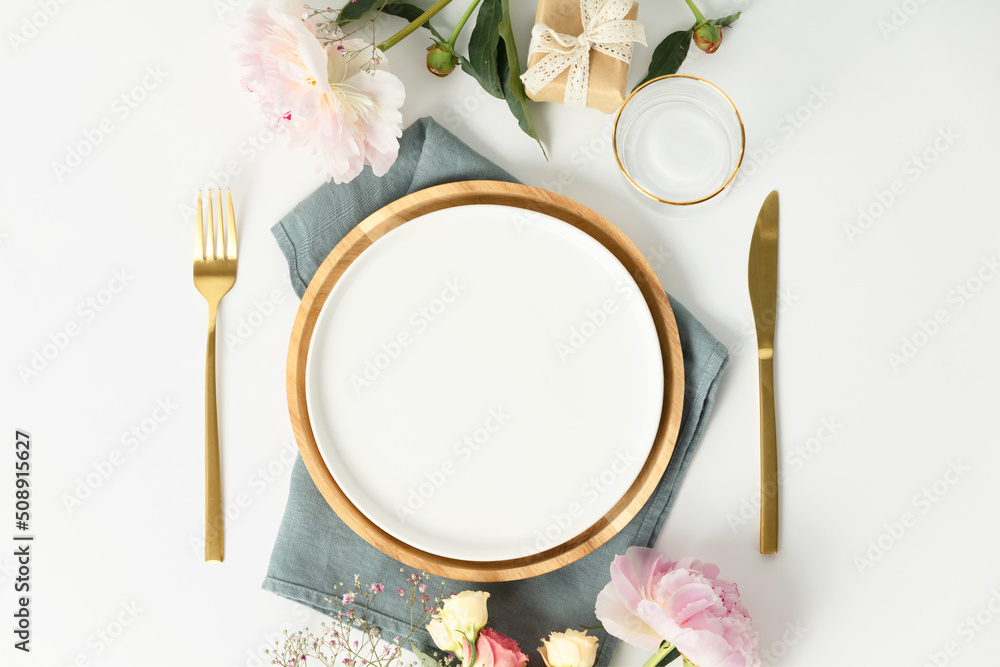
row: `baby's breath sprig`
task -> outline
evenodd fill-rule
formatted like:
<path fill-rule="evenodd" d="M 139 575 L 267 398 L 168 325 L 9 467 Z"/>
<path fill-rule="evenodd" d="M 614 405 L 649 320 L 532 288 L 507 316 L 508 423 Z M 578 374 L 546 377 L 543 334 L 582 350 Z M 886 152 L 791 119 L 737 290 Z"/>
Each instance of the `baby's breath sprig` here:
<path fill-rule="evenodd" d="M 375 44 L 375 34 L 376 22 L 382 14 L 382 5 L 374 9 L 372 15 L 364 19 L 354 19 L 348 24 L 349 28 L 345 30 L 341 16 L 342 10 L 329 7 L 321 8 L 307 6 L 302 19 L 314 26 L 317 38 L 324 47 L 335 45 L 339 54 L 350 62 L 360 57 L 368 61 L 361 69 L 371 74 L 372 67 L 381 61 L 380 52 Z M 361 39 L 364 44 L 363 48 L 349 49 L 344 46 L 345 41 L 355 37 Z"/>
<path fill-rule="evenodd" d="M 376 597 L 385 593 L 385 586 L 378 581 L 363 585 L 360 576 L 356 574 L 350 587 L 341 582 L 333 586 L 333 596 L 324 598 L 332 607 L 330 614 L 333 622 L 321 624 L 322 630 L 318 636 L 307 629 L 293 633 L 285 632 L 284 645 L 275 644 L 275 651 L 266 651 L 272 658 L 272 664 L 282 667 L 304 667 L 310 658 L 327 667 L 404 667 L 403 647 L 409 644 L 417 630 L 425 626 L 438 609 L 445 595 L 445 581 L 440 580 L 441 594 L 432 597 L 428 592 L 431 579 L 429 574 L 421 572 L 406 573 L 405 569 L 400 568 L 404 584 L 396 591 L 409 611 L 409 630 L 405 636 L 396 636 L 390 640 L 384 639 L 372 616 L 371 608 Z M 446 667 L 454 663 L 454 656 L 449 655 L 440 663 Z"/>

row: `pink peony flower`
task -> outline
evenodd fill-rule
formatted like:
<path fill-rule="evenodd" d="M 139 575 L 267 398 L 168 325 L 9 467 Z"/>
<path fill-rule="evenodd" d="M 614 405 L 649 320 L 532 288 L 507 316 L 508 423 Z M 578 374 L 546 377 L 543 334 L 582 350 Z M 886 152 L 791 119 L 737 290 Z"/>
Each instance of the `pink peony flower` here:
<path fill-rule="evenodd" d="M 468 641 L 462 637 L 462 667 L 523 667 L 527 664 L 528 656 L 521 652 L 516 641 L 486 626 L 480 631 L 476 644 L 475 662 L 470 662 L 471 654 L 471 647 Z"/>
<path fill-rule="evenodd" d="M 361 39 L 341 39 L 324 48 L 317 37 L 315 28 L 303 19 L 305 8 L 300 2 L 281 0 L 277 2 L 256 4 L 248 11 L 242 43 L 236 45 L 240 61 L 247 71 L 243 78 L 243 86 L 256 96 L 260 109 L 271 129 L 286 132 L 290 145 L 313 157 L 323 174 L 339 183 L 353 180 L 367 163 L 377 176 L 384 175 L 396 160 L 402 128 L 401 108 L 405 95 L 402 82 L 386 70 L 386 57 Z"/>
<path fill-rule="evenodd" d="M 753 631 L 750 617 L 740 601 L 738 589 L 734 583 L 718 579 L 719 567 L 688 558 L 672 563 L 655 550 L 642 547 L 630 547 L 624 556 L 617 556 L 611 567 L 611 581 L 597 597 L 596 615 L 610 634 L 630 644 L 655 652 L 663 640 L 670 642 L 692 663 L 700 667 L 756 667 L 761 664 L 757 654 L 757 634 Z"/>

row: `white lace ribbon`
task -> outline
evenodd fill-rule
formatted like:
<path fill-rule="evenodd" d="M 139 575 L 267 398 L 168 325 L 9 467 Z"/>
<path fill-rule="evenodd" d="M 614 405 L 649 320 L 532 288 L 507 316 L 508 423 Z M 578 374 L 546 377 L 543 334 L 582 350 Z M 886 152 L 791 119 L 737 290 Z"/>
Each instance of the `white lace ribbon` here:
<path fill-rule="evenodd" d="M 569 70 L 564 102 L 568 106 L 585 107 L 588 95 L 590 50 L 594 49 L 629 64 L 633 50 L 633 41 L 646 45 L 643 26 L 637 21 L 624 19 L 633 6 L 633 0 L 580 0 L 583 31 L 577 36 L 558 33 L 544 24 L 537 24 L 533 27 L 529 53 L 545 53 L 544 57 L 524 73 L 521 78 L 528 92 L 535 95 L 565 70 Z"/>

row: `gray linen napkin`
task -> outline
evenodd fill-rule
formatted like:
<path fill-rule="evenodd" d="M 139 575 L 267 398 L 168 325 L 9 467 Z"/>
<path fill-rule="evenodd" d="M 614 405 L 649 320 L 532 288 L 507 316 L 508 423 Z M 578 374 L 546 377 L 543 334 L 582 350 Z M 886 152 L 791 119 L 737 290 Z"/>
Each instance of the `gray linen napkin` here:
<path fill-rule="evenodd" d="M 594 607 L 597 594 L 609 582 L 611 560 L 632 545 L 652 546 L 703 431 L 728 359 L 728 351 L 681 304 L 671 299 L 682 344 L 685 373 L 684 415 L 674 453 L 660 484 L 646 505 L 618 535 L 584 558 L 548 574 L 521 581 L 498 583 L 475 583 L 447 580 L 447 591 L 488 590 L 490 627 L 515 639 L 534 665 L 542 662 L 536 649 L 550 632 L 595 625 Z M 328 184 L 322 186 L 271 229 L 289 264 L 292 284 L 300 298 L 316 270 L 336 243 L 366 216 L 402 196 L 440 183 L 481 179 L 515 181 L 507 173 L 478 154 L 430 118 L 420 119 L 403 132 L 398 160 L 386 175 L 378 179 L 367 169 L 350 184 Z M 333 584 L 352 581 L 358 573 L 363 583 L 378 581 L 390 592 L 403 585 L 400 569 L 413 570 L 372 547 L 343 523 L 322 497 L 299 457 L 293 469 L 288 501 L 262 588 L 322 612 L 333 609 L 323 598 L 333 597 Z M 389 593 L 376 597 L 375 615 L 385 637 L 405 632 L 401 601 Z M 617 639 L 597 630 L 600 644 L 596 665 L 608 665 L 617 646 Z M 427 648 L 435 648 L 423 629 L 415 638 Z"/>

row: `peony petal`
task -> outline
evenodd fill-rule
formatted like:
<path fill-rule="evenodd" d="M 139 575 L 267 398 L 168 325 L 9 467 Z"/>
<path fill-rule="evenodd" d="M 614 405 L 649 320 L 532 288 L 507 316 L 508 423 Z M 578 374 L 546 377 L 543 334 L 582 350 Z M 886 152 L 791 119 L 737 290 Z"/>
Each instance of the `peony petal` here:
<path fill-rule="evenodd" d="M 610 568 L 611 580 L 625 605 L 634 613 L 637 605 L 644 597 L 644 580 L 648 578 L 648 571 L 655 569 L 650 562 L 658 558 L 658 553 L 651 549 L 640 547 L 630 547 L 624 555 L 616 556 Z"/>
<path fill-rule="evenodd" d="M 369 111 L 362 124 L 365 143 L 376 152 L 383 154 L 395 154 L 398 150 L 398 139 L 402 134 L 402 116 L 398 110 L 405 97 L 405 91 L 400 80 L 387 72 L 377 72 L 376 75 L 359 74 L 345 83 L 354 87 L 358 93 L 365 95 L 374 102 L 376 108 Z"/>
<path fill-rule="evenodd" d="M 371 74 L 363 74 L 353 77 L 350 81 L 362 92 L 369 96 L 377 106 L 384 107 L 383 111 L 396 111 L 402 107 L 405 99 L 405 88 L 402 81 L 397 77 L 386 71 L 377 71 Z"/>
<path fill-rule="evenodd" d="M 668 606 L 672 611 L 673 618 L 678 624 L 683 626 L 686 622 L 698 614 L 713 607 L 719 607 L 718 611 L 724 613 L 724 609 L 721 604 L 721 600 L 716 596 L 713 588 L 708 583 L 693 582 L 682 585 L 668 594 Z"/>
<path fill-rule="evenodd" d="M 608 633 L 629 644 L 653 652 L 658 649 L 661 639 L 649 625 L 644 622 L 629 609 L 618 593 L 613 583 L 609 583 L 596 598 L 595 615 L 602 623 Z"/>
<path fill-rule="evenodd" d="M 384 176 L 389 170 L 395 162 L 398 156 L 398 149 L 390 153 L 369 153 L 369 162 L 372 168 L 373 174 L 378 177 Z"/>
<path fill-rule="evenodd" d="M 639 612 L 640 618 L 647 623 L 664 639 L 674 644 L 689 661 L 698 666 L 713 667 L 728 657 L 732 649 L 728 642 L 720 635 L 707 630 L 694 630 L 680 627 L 660 608 L 650 601 L 640 604 Z"/>
<path fill-rule="evenodd" d="M 266 14 L 274 23 L 278 27 L 284 30 L 287 34 L 287 40 L 294 45 L 293 49 L 296 58 L 292 61 L 302 66 L 301 76 L 303 83 L 309 77 L 322 92 L 330 93 L 330 88 L 327 73 L 328 64 L 325 50 L 317 38 L 312 28 L 301 20 L 301 14 L 295 15 L 290 14 L 277 7 L 269 7 Z"/>

